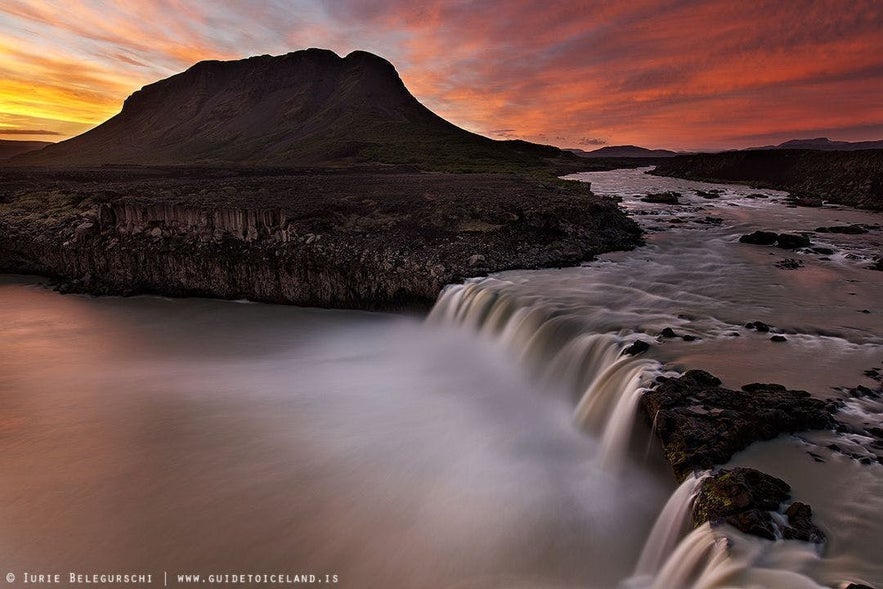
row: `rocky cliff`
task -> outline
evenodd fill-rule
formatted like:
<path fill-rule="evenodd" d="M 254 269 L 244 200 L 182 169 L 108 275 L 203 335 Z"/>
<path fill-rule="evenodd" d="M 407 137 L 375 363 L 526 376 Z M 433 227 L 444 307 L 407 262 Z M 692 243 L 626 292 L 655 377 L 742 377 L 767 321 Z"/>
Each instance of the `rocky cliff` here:
<path fill-rule="evenodd" d="M 784 190 L 812 201 L 822 200 L 883 211 L 883 150 L 873 149 L 854 151 L 829 151 L 776 149 L 705 154 L 683 155 L 658 162 L 655 174 L 699 180 L 727 182 L 745 182 L 765 187 Z"/>
<path fill-rule="evenodd" d="M 611 202 L 594 196 L 584 185 L 504 175 L 318 173 L 258 175 L 252 170 L 239 175 L 226 170 L 143 169 L 52 172 L 19 171 L 5 174 L 0 185 L 0 271 L 50 275 L 62 279 L 64 289 L 101 293 L 158 293 L 177 296 L 195 295 L 330 307 L 365 308 L 397 308 L 430 304 L 445 284 L 467 277 L 505 269 L 571 265 L 605 251 L 634 247 L 640 240 L 639 228 Z"/>

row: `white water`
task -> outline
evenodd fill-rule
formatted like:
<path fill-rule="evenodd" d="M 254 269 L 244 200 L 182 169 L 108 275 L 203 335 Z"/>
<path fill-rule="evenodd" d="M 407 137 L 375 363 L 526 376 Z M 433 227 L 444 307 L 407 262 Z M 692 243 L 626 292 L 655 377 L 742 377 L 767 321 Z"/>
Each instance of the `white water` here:
<path fill-rule="evenodd" d="M 438 588 L 522 587 L 610 589 L 630 574 L 651 525 L 673 486 L 661 463 L 613 474 L 599 466 L 600 440 L 573 427 L 573 402 L 556 387 L 529 382 L 513 356 L 467 331 L 389 315 L 189 299 L 64 297 L 20 278 L 0 278 L 0 566 L 20 576 L 25 572 L 119 572 L 170 573 L 338 573 L 341 587 Z"/>
<path fill-rule="evenodd" d="M 507 345 L 532 373 L 564 383 L 576 392 L 575 420 L 589 431 L 598 432 L 606 447 L 600 463 L 622 468 L 628 439 L 634 436 L 634 406 L 650 376 L 662 371 L 701 368 L 717 374 L 730 388 L 751 382 L 776 382 L 824 397 L 839 395 L 832 387 L 876 385 L 861 374 L 883 362 L 883 274 L 865 269 L 883 244 L 882 219 L 877 214 L 834 207 L 799 209 L 787 207 L 782 193 L 648 176 L 632 169 L 573 176 L 592 182 L 594 192 L 617 196 L 650 233 L 648 245 L 633 252 L 612 254 L 579 268 L 508 272 L 447 290 L 434 311 L 434 320 L 464 324 Z M 637 575 L 628 581 L 636 587 L 817 587 L 819 582 L 836 586 L 851 579 L 881 586 L 883 579 L 874 550 L 883 543 L 883 511 L 858 510 L 867 521 L 860 529 L 873 529 L 864 545 L 856 541 L 853 514 L 835 496 L 813 498 L 815 510 L 830 538 L 828 555 L 820 557 L 815 547 L 797 542 L 772 543 L 747 537 L 727 528 L 694 531 L 671 553 L 691 493 L 689 483 L 676 491 L 641 559 Z M 817 226 L 864 223 L 872 229 L 866 235 L 814 234 L 813 245 L 835 249 L 833 256 L 807 250 L 793 251 L 737 243 L 740 234 L 760 229 L 782 232 L 810 231 Z M 655 344 L 645 359 L 620 358 L 620 349 L 641 335 Z M 646 204 L 638 196 L 668 190 L 682 192 L 682 206 Z M 786 345 L 770 342 L 770 334 L 744 329 L 745 322 L 763 320 L 788 339 Z M 665 326 L 696 338 L 693 342 L 657 337 Z M 692 191 L 713 188 L 721 191 L 720 199 L 705 200 Z M 872 466 L 864 492 L 873 494 L 880 479 Z M 788 271 L 775 265 L 786 258 L 799 260 L 803 267 Z M 873 412 L 859 408 L 865 422 L 874 425 Z M 848 546 L 849 560 L 839 553 Z"/>
<path fill-rule="evenodd" d="M 638 402 L 647 385 L 660 373 L 658 361 L 621 354 L 629 339 L 613 334 L 594 333 L 578 314 L 570 314 L 566 308 L 553 307 L 541 299 L 522 299 L 506 294 L 510 284 L 490 278 L 448 287 L 443 292 L 428 319 L 431 323 L 450 322 L 465 325 L 502 343 L 527 366 L 546 380 L 566 387 L 577 399 L 573 418 L 578 425 L 600 437 L 600 464 L 609 470 L 622 469 L 627 462 L 627 454 L 631 445 Z"/>
<path fill-rule="evenodd" d="M 706 472 L 699 474 L 694 474 L 686 478 L 678 487 L 669 499 L 656 521 L 643 549 L 635 571 L 635 577 L 654 577 L 671 558 L 672 553 L 686 531 L 690 528 L 692 504 L 699 490 L 700 484 L 711 472 Z"/>

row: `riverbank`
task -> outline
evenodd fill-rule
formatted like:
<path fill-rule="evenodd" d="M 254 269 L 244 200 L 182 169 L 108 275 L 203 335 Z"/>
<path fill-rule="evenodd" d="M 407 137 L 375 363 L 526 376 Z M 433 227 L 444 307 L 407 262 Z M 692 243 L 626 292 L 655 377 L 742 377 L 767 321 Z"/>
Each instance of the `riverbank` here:
<path fill-rule="evenodd" d="M 126 295 L 148 293 L 176 296 L 201 296 L 338 308 L 378 309 L 429 308 L 445 284 L 506 269 L 556 267 L 578 264 L 604 252 L 634 248 L 642 242 L 639 227 L 610 199 L 595 197 L 585 184 L 504 174 L 417 173 L 405 170 L 228 170 L 204 168 L 106 168 L 89 170 L 5 169 L 0 186 L 4 195 L 0 207 L 0 272 L 42 274 L 58 279 L 62 291 Z"/>
<path fill-rule="evenodd" d="M 660 161 L 652 174 L 712 182 L 736 182 L 791 192 L 800 204 L 818 206 L 824 201 L 880 211 L 883 207 L 883 150 L 833 151 L 799 150 L 753 150 L 683 155 Z"/>

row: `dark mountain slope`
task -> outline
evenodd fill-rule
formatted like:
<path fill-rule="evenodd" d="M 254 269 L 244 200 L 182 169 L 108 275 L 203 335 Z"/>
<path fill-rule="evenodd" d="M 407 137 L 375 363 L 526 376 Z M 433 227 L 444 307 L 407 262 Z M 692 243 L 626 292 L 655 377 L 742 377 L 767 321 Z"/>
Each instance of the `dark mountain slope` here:
<path fill-rule="evenodd" d="M 1 140 L 0 140 L 0 160 L 8 159 L 20 154 L 41 149 L 51 144 L 50 142 L 36 141 Z"/>
<path fill-rule="evenodd" d="M 576 157 L 552 147 L 520 142 L 498 142 L 463 130 L 435 115 L 408 92 L 391 63 L 373 54 L 357 51 L 343 58 L 328 50 L 310 49 L 276 57 L 264 56 L 229 62 L 202 61 L 184 72 L 145 87 L 128 98 L 119 114 L 96 128 L 38 153 L 18 157 L 14 165 L 89 166 L 108 164 L 166 165 L 171 164 L 292 166 L 347 165 L 362 163 L 409 164 L 428 169 L 469 170 L 546 166 L 550 158 L 573 162 Z"/>

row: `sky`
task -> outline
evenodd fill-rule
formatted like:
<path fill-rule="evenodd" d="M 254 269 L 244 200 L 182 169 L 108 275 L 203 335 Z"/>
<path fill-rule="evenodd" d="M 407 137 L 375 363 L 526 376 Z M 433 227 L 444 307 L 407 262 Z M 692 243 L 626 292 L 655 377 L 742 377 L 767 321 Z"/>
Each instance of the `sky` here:
<path fill-rule="evenodd" d="M 3 0 L 0 4 L 0 139 L 58 141 L 80 133 L 117 114 L 127 96 L 145 85 L 181 71 L 204 59 L 235 59 L 264 54 L 277 55 L 310 47 L 328 48 L 342 55 L 361 48 L 392 61 L 409 90 L 424 104 L 456 125 L 495 138 L 514 138 L 589 150 L 602 146 L 628 144 L 680 150 L 713 150 L 773 144 L 794 138 L 826 137 L 851 141 L 883 139 L 883 0 L 618 0 L 614 1 L 420 0 Z"/>

